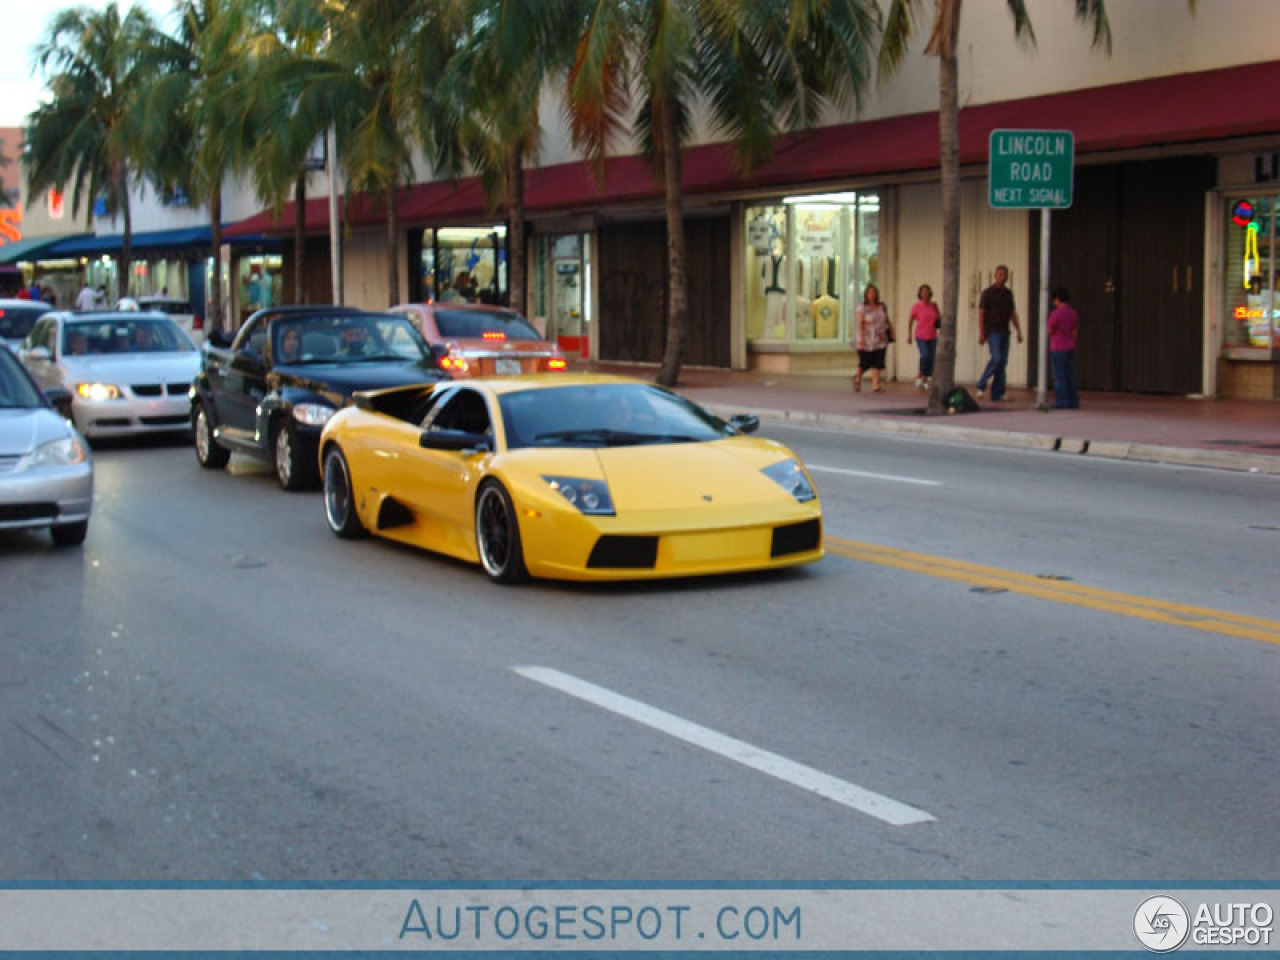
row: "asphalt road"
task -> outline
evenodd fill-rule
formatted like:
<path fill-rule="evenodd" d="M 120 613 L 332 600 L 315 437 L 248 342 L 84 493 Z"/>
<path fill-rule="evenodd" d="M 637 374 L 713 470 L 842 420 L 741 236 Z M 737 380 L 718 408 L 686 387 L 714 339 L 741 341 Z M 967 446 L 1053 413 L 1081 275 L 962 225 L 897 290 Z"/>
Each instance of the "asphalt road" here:
<path fill-rule="evenodd" d="M 1276 479 L 793 429 L 766 428 L 805 456 L 821 489 L 831 553 L 820 565 L 780 574 L 644 585 L 492 587 L 478 569 L 374 540 L 342 543 L 326 531 L 319 494 L 284 495 L 264 471 L 202 472 L 185 445 L 98 450 L 98 504 L 83 550 L 52 550 L 43 534 L 0 534 L 3 599 L 0 695 L 0 880 L 821 882 L 1271 880 L 1280 857 L 1280 753 Z M 1244 636 L 1217 632 L 1214 619 L 1182 610 L 1173 623 L 1141 618 L 1139 598 L 1254 617 Z M 1076 603 L 982 585 L 986 567 L 1081 589 Z M 896 565 L 903 551 L 951 560 L 950 577 Z"/>

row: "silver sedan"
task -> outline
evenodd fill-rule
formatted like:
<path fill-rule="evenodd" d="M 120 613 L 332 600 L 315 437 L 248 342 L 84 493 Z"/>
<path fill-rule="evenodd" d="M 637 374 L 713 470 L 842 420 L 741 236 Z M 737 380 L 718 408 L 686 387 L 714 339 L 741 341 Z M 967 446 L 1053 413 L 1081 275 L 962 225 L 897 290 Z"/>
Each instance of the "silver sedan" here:
<path fill-rule="evenodd" d="M 56 545 L 82 544 L 87 532 L 93 498 L 93 467 L 87 444 L 64 417 L 55 411 L 28 374 L 8 351 L 0 348 L 0 529 L 48 528 Z"/>
<path fill-rule="evenodd" d="M 18 354 L 41 388 L 62 387 L 71 393 L 73 419 L 80 432 L 89 439 L 190 429 L 188 390 L 200 366 L 200 353 L 178 326 L 166 315 L 138 312 L 69 313 L 57 312 L 40 317 Z"/>

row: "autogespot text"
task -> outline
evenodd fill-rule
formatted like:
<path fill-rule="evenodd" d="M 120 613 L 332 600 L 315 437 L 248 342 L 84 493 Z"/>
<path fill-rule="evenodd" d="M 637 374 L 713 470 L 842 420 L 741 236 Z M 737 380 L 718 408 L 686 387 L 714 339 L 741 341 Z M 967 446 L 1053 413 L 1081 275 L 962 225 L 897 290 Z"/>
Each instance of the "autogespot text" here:
<path fill-rule="evenodd" d="M 802 909 L 795 905 L 728 905 L 710 908 L 685 904 L 656 904 L 640 905 L 602 902 L 586 904 L 483 905 L 424 902 L 415 898 L 409 905 L 399 932 L 400 941 L 456 941 L 510 945 L 514 941 L 562 942 L 593 941 L 617 945 L 711 941 L 799 943 L 802 935 Z"/>

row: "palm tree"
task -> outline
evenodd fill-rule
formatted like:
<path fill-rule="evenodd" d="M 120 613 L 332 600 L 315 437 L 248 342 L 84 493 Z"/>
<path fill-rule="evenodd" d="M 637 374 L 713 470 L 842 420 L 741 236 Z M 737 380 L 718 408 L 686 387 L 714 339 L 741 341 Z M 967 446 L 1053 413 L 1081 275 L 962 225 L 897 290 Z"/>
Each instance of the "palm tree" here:
<path fill-rule="evenodd" d="M 225 177 L 245 168 L 253 137 L 253 127 L 241 106 L 240 92 L 248 70 L 249 41 L 257 34 L 249 5 L 238 0 L 180 0 L 174 5 L 179 18 L 176 37 L 154 31 L 148 45 L 148 56 L 159 74 L 144 99 L 146 123 L 143 133 L 148 165 L 154 179 L 167 186 L 181 186 L 193 196 L 203 198 L 210 217 L 213 273 L 208 302 L 215 329 L 223 325 L 221 242 L 222 190 Z"/>
<path fill-rule="evenodd" d="M 465 13 L 467 29 L 460 31 L 459 47 L 445 55 L 445 69 L 433 89 L 430 100 L 435 130 L 437 168 L 456 177 L 465 159 L 477 171 L 492 206 L 508 209 L 510 255 L 509 306 L 524 313 L 527 263 L 525 247 L 524 162 L 536 160 L 541 134 L 540 101 L 546 79 L 566 72 L 571 63 L 580 0 L 476 0 Z"/>
<path fill-rule="evenodd" d="M 570 126 L 575 140 L 596 162 L 600 172 L 610 138 L 630 125 L 664 187 L 667 234 L 667 336 L 658 382 L 669 386 L 677 384 L 688 322 L 688 302 L 683 221 L 682 149 L 690 134 L 692 109 L 700 102 L 707 104 L 713 124 L 735 141 L 738 164 L 745 170 L 770 156 L 773 136 L 782 128 L 812 124 L 828 98 L 841 106 L 858 101 L 866 79 L 878 12 L 870 0 L 794 0 L 764 3 L 753 0 L 596 0 L 585 17 L 569 79 Z"/>
<path fill-rule="evenodd" d="M 96 203 L 102 201 L 106 215 L 123 217 L 123 240 L 117 280 L 119 297 L 126 296 L 132 256 L 132 218 L 129 190 L 137 184 L 142 166 L 140 94 L 151 86 L 154 66 L 144 54 L 146 40 L 155 27 L 145 11 L 135 6 L 122 20 L 115 2 L 98 11 L 87 8 L 66 9 L 57 15 L 34 53 L 36 64 L 46 76 L 51 98 L 28 117 L 24 152 L 30 193 L 37 194 L 49 188 L 63 189 L 70 184 L 72 212 L 76 216 L 83 205 L 89 223 Z"/>
<path fill-rule="evenodd" d="M 312 148 L 334 119 L 321 109 L 299 110 L 299 99 L 303 94 L 305 65 L 316 58 L 324 48 L 327 23 L 321 7 L 310 0 L 252 0 L 258 33 L 251 45 L 251 65 L 238 94 L 250 127 L 258 132 L 251 149 L 249 166 L 259 198 L 278 212 L 291 192 L 294 203 L 294 303 L 305 303 L 305 213 L 309 156 Z"/>
<path fill-rule="evenodd" d="M 442 67 L 440 57 L 430 52 L 448 48 L 456 22 L 457 4 L 444 0 L 348 0 L 327 5 L 329 40 L 322 54 L 294 63 L 291 82 L 298 91 L 293 110 L 301 129 L 324 129 L 331 121 L 337 129 L 339 161 L 349 188 L 369 193 L 385 203 L 388 304 L 399 300 L 399 231 L 396 214 L 396 191 L 414 178 L 414 149 L 422 146 L 433 153 L 434 136 L 427 96 L 434 73 Z"/>
<path fill-rule="evenodd" d="M 927 409 L 930 414 L 942 414 L 944 400 L 954 387 L 956 348 L 956 305 L 959 292 L 959 154 L 958 45 L 962 0 L 933 0 L 933 25 L 925 54 L 939 57 L 939 122 L 943 233 L 943 280 L 941 309 L 942 319 L 933 384 L 930 389 Z M 905 55 L 917 11 L 926 0 L 892 0 L 883 35 L 880 60 L 880 75 L 887 76 L 895 70 Z M 1111 34 L 1103 0 L 1075 0 L 1077 18 L 1089 25 L 1093 32 L 1093 46 L 1103 48 L 1109 55 L 1111 48 Z M 1034 44 L 1035 38 L 1024 0 L 1006 0 L 1013 19 L 1015 36 Z"/>

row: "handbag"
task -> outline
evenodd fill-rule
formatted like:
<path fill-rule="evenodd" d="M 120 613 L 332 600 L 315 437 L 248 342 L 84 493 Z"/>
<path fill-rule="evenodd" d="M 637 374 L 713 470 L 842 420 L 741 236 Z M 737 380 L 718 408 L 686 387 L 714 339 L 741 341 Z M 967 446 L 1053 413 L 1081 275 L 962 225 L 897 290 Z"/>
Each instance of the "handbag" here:
<path fill-rule="evenodd" d="M 896 340 L 894 327 L 891 322 L 886 324 L 887 343 L 892 344 Z"/>

